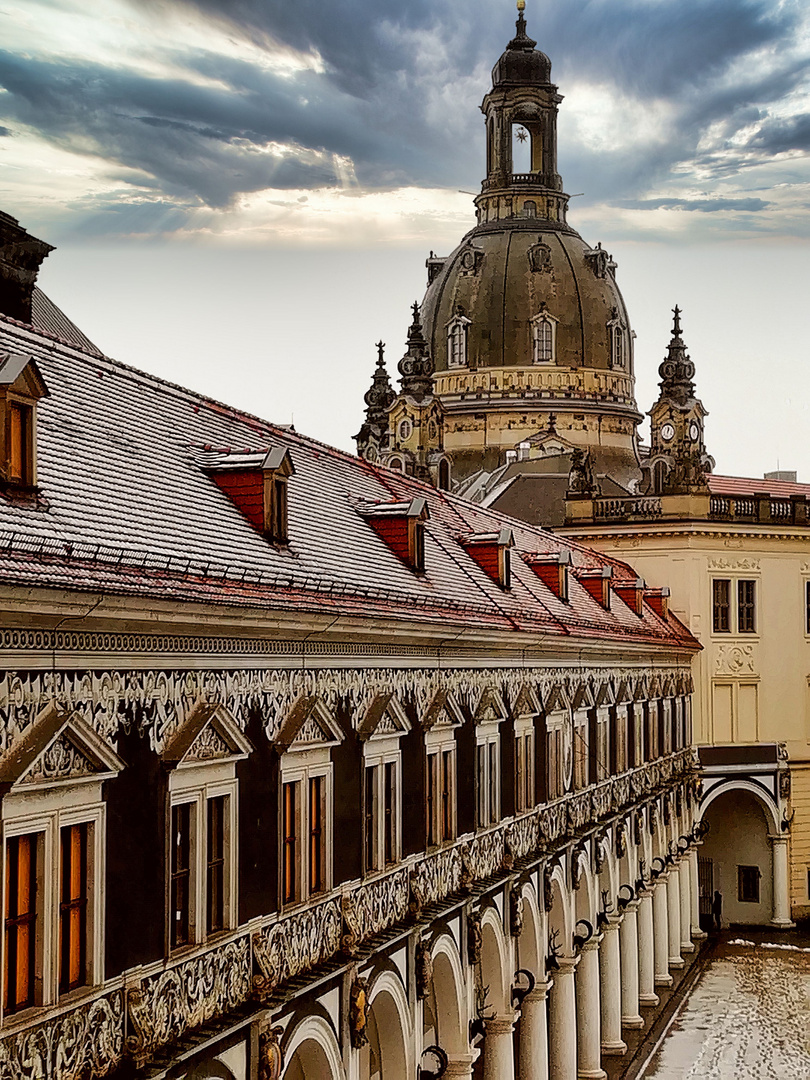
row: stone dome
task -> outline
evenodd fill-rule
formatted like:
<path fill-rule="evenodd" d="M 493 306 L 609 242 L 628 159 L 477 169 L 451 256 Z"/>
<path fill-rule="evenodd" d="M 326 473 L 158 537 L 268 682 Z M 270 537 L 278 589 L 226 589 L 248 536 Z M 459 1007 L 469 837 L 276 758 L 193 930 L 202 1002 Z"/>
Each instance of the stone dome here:
<path fill-rule="evenodd" d="M 422 321 L 437 373 L 448 370 L 447 328 L 461 307 L 467 320 L 468 369 L 526 367 L 532 366 L 532 319 L 545 310 L 556 323 L 555 368 L 561 372 L 585 368 L 610 371 L 615 368 L 610 329 L 619 324 L 626 330 L 625 372 L 632 377 L 631 336 L 626 308 L 614 276 L 614 265 L 602 247 L 590 248 L 573 229 L 544 220 L 511 219 L 487 223 L 471 230 L 447 259 L 428 287 L 422 306 Z M 636 414 L 635 403 L 627 402 Z"/>
<path fill-rule="evenodd" d="M 523 84 L 549 84 L 551 80 L 551 62 L 548 56 L 535 48 L 537 43 L 527 36 L 524 16 L 521 11 L 517 24 L 517 32 L 515 37 L 510 43 L 492 70 L 493 88 L 504 86 L 517 86 Z"/>

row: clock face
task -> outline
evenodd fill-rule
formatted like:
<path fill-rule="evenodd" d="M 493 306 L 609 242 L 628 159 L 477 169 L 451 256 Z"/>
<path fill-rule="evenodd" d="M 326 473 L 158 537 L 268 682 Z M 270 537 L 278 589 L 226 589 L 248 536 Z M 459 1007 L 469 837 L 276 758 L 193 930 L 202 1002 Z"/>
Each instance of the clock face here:
<path fill-rule="evenodd" d="M 661 429 L 661 436 L 664 441 L 668 442 L 672 440 L 675 434 L 675 429 L 672 423 L 666 422 Z"/>
<path fill-rule="evenodd" d="M 700 435 L 700 429 L 698 424 L 694 421 L 690 424 L 689 431 L 690 439 L 694 442 L 699 441 Z"/>

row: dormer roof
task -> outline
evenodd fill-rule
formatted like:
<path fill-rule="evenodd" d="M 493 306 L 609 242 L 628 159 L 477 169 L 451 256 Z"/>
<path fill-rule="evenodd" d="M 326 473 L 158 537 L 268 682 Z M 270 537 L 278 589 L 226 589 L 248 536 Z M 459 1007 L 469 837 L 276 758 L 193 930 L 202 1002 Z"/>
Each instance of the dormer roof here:
<path fill-rule="evenodd" d="M 228 709 L 220 703 L 199 701 L 190 711 L 185 720 L 170 738 L 161 756 L 165 768 L 172 769 L 218 760 L 238 761 L 246 758 L 253 749 L 251 744 Z"/>

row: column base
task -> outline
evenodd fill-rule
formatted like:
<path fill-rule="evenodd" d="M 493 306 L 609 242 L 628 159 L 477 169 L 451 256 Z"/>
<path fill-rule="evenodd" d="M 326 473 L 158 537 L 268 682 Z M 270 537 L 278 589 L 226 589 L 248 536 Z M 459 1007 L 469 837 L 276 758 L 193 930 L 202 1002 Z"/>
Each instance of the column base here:
<path fill-rule="evenodd" d="M 790 929 L 795 928 L 796 923 L 789 919 L 772 919 L 769 925 L 779 929 Z"/>
<path fill-rule="evenodd" d="M 655 994 L 639 994 L 639 1003 L 641 1007 L 657 1007 L 660 1003 L 660 998 Z"/>
<path fill-rule="evenodd" d="M 632 1030 L 637 1029 L 642 1029 L 645 1025 L 645 1020 L 639 1015 L 635 1016 L 623 1017 L 621 1019 L 621 1024 L 623 1028 L 627 1028 Z"/>
<path fill-rule="evenodd" d="M 708 936 L 706 932 L 701 929 L 697 929 L 693 928 L 691 932 L 693 939 L 701 940 L 705 940 Z"/>
<path fill-rule="evenodd" d="M 601 1069 L 595 1070 L 583 1070 L 577 1072 L 577 1080 L 607 1080 L 607 1073 Z"/>
<path fill-rule="evenodd" d="M 672 976 L 668 974 L 665 976 L 656 974 L 654 978 L 654 985 L 668 988 L 672 987 L 674 980 Z"/>
<path fill-rule="evenodd" d="M 602 1054 L 606 1056 L 623 1056 L 627 1051 L 627 1044 L 622 1040 L 608 1043 L 603 1042 L 601 1045 Z"/>
<path fill-rule="evenodd" d="M 683 969 L 685 965 L 683 959 L 679 956 L 674 958 L 670 957 L 668 961 L 668 966 L 673 969 L 678 970 Z"/>
<path fill-rule="evenodd" d="M 681 953 L 691 953 L 695 951 L 695 945 L 691 942 L 687 943 L 683 942 L 681 944 Z"/>

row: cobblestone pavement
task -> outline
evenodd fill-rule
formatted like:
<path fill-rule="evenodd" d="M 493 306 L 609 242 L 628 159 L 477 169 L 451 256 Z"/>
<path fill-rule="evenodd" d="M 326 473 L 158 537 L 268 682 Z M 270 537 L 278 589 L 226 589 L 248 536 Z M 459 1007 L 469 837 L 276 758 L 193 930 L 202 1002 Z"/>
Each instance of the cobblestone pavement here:
<path fill-rule="evenodd" d="M 768 948 L 762 937 L 756 944 L 723 943 L 713 951 L 693 990 L 681 1008 L 665 1040 L 643 1074 L 644 1080 L 810 1080 L 810 949 Z"/>

